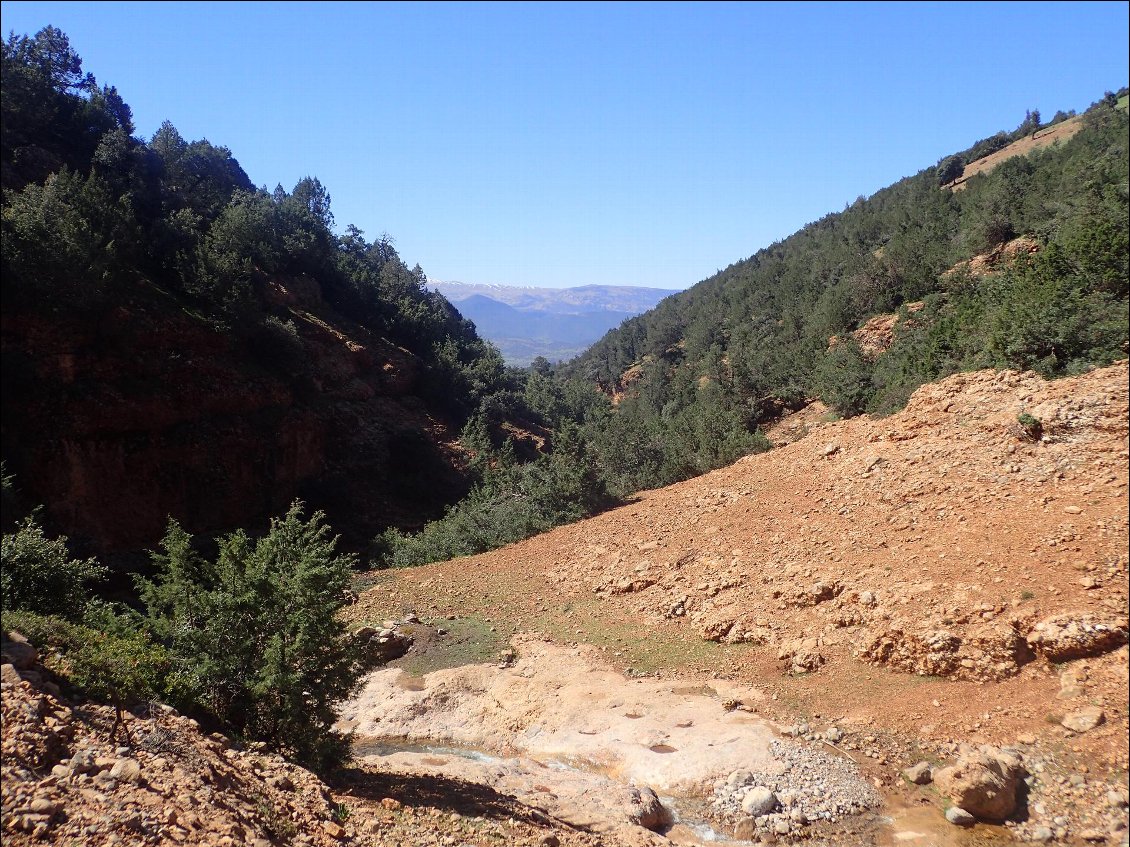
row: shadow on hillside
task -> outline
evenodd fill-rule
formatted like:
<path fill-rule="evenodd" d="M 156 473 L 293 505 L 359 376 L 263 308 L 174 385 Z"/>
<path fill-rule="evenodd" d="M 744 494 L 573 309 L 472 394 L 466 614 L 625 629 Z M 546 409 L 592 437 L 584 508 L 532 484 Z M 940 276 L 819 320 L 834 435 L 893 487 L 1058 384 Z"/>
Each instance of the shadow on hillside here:
<path fill-rule="evenodd" d="M 407 807 L 429 807 L 449 812 L 456 812 L 465 817 L 482 817 L 490 819 L 504 819 L 513 818 L 537 825 L 566 825 L 574 829 L 584 829 L 574 824 L 568 824 L 550 816 L 541 810 L 527 805 L 512 796 L 498 792 L 488 786 L 456 778 L 434 775 L 413 775 L 398 773 L 379 773 L 356 767 L 346 767 L 336 774 L 331 784 L 333 789 L 377 804 L 384 798 L 395 799 Z"/>

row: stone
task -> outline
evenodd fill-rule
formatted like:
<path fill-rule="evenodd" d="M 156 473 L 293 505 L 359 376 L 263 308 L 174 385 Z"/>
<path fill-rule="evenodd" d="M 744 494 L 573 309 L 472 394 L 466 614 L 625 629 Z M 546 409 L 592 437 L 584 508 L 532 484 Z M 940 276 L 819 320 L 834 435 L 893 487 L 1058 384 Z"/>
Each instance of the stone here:
<path fill-rule="evenodd" d="M 269 785 L 281 791 L 293 791 L 295 786 L 292 780 L 284 774 L 269 777 L 267 781 Z"/>
<path fill-rule="evenodd" d="M 948 822 L 955 825 L 965 827 L 972 827 L 976 822 L 976 817 L 965 809 L 957 806 L 952 806 L 945 811 L 945 817 Z"/>
<path fill-rule="evenodd" d="M 129 758 L 123 758 L 117 760 L 110 771 L 110 776 L 116 779 L 126 782 L 136 783 L 140 781 L 141 773 L 140 765 L 136 760 Z"/>
<path fill-rule="evenodd" d="M 752 817 L 744 817 L 737 822 L 734 830 L 734 834 L 737 839 L 744 841 L 752 841 L 757 835 L 757 819 Z"/>
<path fill-rule="evenodd" d="M 1030 834 L 1027 840 L 1038 843 L 1047 843 L 1052 841 L 1055 837 L 1053 831 L 1049 828 L 1045 826 L 1036 826 Z"/>
<path fill-rule="evenodd" d="M 738 788 L 748 783 L 752 778 L 752 774 L 747 770 L 737 770 L 730 773 L 726 780 L 726 784 L 731 788 Z"/>
<path fill-rule="evenodd" d="M 539 847 L 560 847 L 560 839 L 555 834 L 546 834 L 539 840 Z"/>
<path fill-rule="evenodd" d="M 13 664 L 9 662 L 5 662 L 0 667 L 0 682 L 8 684 L 18 685 L 22 680 L 20 675 Z"/>
<path fill-rule="evenodd" d="M 979 820 L 1000 822 L 1010 817 L 1016 809 L 1018 789 L 1024 772 L 1018 757 L 987 745 L 975 750 L 967 750 L 953 765 L 934 773 L 934 782 L 939 792 L 959 807 Z"/>
<path fill-rule="evenodd" d="M 323 831 L 332 838 L 341 839 L 345 834 L 344 829 L 338 824 L 332 821 L 322 821 L 322 827 Z"/>
<path fill-rule="evenodd" d="M 1130 805 L 1130 793 L 1125 789 L 1110 790 L 1106 794 L 1106 800 L 1108 805 L 1113 808 L 1124 808 Z"/>
<path fill-rule="evenodd" d="M 778 799 L 772 790 L 763 786 L 755 786 L 743 796 L 741 803 L 741 807 L 744 812 L 752 817 L 759 817 L 772 813 L 778 806 Z"/>
<path fill-rule="evenodd" d="M 655 792 L 651 789 L 646 787 L 637 788 L 633 787 L 628 789 L 628 801 L 627 816 L 630 821 L 648 830 L 657 831 L 671 824 L 673 819 L 669 810 L 663 806 Z"/>
<path fill-rule="evenodd" d="M 815 671 L 825 663 L 825 658 L 819 650 L 820 640 L 815 637 L 801 637 L 783 643 L 778 654 L 778 659 L 786 663 L 786 672 L 792 675 L 798 675 Z"/>
<path fill-rule="evenodd" d="M 1084 829 L 1079 834 L 1080 838 L 1085 841 L 1096 842 L 1106 842 L 1106 834 L 1100 830 L 1094 829 Z"/>
<path fill-rule="evenodd" d="M 58 803 L 45 798 L 34 798 L 29 805 L 30 811 L 35 814 L 47 815 L 49 817 L 53 816 L 56 812 L 58 808 Z"/>
<path fill-rule="evenodd" d="M 825 733 L 825 739 L 832 743 L 838 743 L 844 739 L 844 732 L 837 727 L 833 726 L 828 729 Z"/>
<path fill-rule="evenodd" d="M 1094 729 L 1105 721 L 1105 714 L 1101 708 L 1090 706 L 1067 714 L 1060 722 L 1062 726 L 1076 733 L 1083 733 Z"/>
<path fill-rule="evenodd" d="M 932 766 L 927 761 L 921 761 L 916 764 L 903 770 L 903 776 L 911 783 L 917 785 L 925 785 L 930 783 L 933 778 Z"/>
<path fill-rule="evenodd" d="M 13 632 L 9 634 L 12 640 L 5 639 L 0 644 L 0 657 L 6 663 L 13 665 L 16 670 L 30 670 L 38 659 L 38 653 L 34 646 L 30 644 L 18 633 Z"/>

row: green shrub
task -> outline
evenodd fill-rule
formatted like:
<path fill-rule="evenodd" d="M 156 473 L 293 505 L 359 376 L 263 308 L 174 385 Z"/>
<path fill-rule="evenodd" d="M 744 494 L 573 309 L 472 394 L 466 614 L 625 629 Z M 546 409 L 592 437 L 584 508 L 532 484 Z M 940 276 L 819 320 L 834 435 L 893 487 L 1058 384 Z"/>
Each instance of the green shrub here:
<path fill-rule="evenodd" d="M 347 739 L 330 731 L 336 719 L 335 705 L 354 690 L 361 674 L 360 656 L 336 615 L 345 600 L 353 563 L 352 556 L 334 554 L 337 538 L 330 537 L 321 512 L 304 521 L 299 501 L 281 518 L 272 520 L 269 534 L 253 542 L 242 530 L 220 539 L 217 559 L 211 562 L 194 552 L 190 536 L 173 520 L 154 559 L 158 572 L 154 580 L 138 579 L 153 630 L 167 644 L 183 695 L 243 736 L 265 742 L 308 765 L 320 767 L 340 762 L 348 753 Z"/>
<path fill-rule="evenodd" d="M 1042 422 L 1029 413 L 1023 412 L 1018 415 L 1017 419 L 1027 438 L 1032 441 L 1038 441 L 1042 436 Z"/>
<path fill-rule="evenodd" d="M 5 615 L 5 628 L 18 630 L 39 650 L 43 663 L 77 692 L 93 700 L 111 703 L 116 709 L 116 718 L 112 737 L 123 722 L 123 710 L 148 700 L 161 698 L 166 691 L 172 666 L 169 655 L 164 648 L 151 642 L 142 630 L 110 632 L 54 616 L 25 611 L 14 611 Z"/>
<path fill-rule="evenodd" d="M 78 560 L 69 558 L 66 536 L 49 540 L 33 517 L 29 517 L 20 523 L 15 533 L 2 535 L 2 568 L 0 572 L 0 604 L 4 610 L 30 610 L 46 615 L 57 615 L 71 619 L 80 617 L 87 603 L 85 584 L 104 578 L 107 570 L 94 559 Z"/>
<path fill-rule="evenodd" d="M 830 349 L 819 363 L 816 375 L 816 385 L 821 397 L 827 404 L 845 417 L 850 417 L 863 413 L 874 392 L 871 363 L 865 358 L 857 341 L 851 337 L 841 340 Z"/>

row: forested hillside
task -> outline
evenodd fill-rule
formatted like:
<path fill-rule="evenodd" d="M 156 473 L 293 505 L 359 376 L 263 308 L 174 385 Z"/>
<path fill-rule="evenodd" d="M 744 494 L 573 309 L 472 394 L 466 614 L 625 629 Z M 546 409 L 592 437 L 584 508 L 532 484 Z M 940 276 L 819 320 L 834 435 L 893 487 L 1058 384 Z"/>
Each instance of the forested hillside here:
<path fill-rule="evenodd" d="M 574 461 L 594 490 L 618 497 L 683 480 L 770 446 L 759 427 L 816 398 L 841 416 L 899 410 L 918 386 L 956 372 L 988 367 L 1034 370 L 1049 377 L 1078 373 L 1127 356 L 1128 129 L 1125 92 L 1106 95 L 1080 116 L 1057 112 L 1052 125 L 1073 119 L 1082 125 L 1067 141 L 1006 158 L 1007 147 L 1047 129 L 1034 111 L 1013 131 L 995 134 L 768 247 L 621 325 L 576 359 L 555 369 L 535 361 L 521 395 L 494 397 L 470 423 L 466 441 L 484 455 L 484 433 L 493 432 L 493 449 L 505 450 L 498 423 L 508 414 L 521 414 L 569 438 Z M 503 455 L 471 497 L 416 538 L 386 535 L 379 562 L 409 564 L 475 552 L 528 535 L 547 524 L 528 515 L 544 486 L 519 473 Z M 868 319 L 882 315 L 876 324 L 890 335 L 878 349 L 867 340 Z M 565 520 L 575 509 L 558 511 L 555 520 Z"/>
<path fill-rule="evenodd" d="M 821 398 L 841 414 L 888 413 L 901 407 L 917 386 L 961 370 L 988 367 L 1031 369 L 1048 376 L 1076 373 L 1127 355 L 1127 111 L 1123 100 L 1110 93 L 1079 117 L 1083 127 L 1067 142 L 1005 160 L 989 172 L 970 177 L 956 192 L 948 185 L 967 165 L 1039 130 L 1040 116 L 1031 112 L 1013 133 L 1000 133 L 818 221 L 722 271 L 615 330 L 562 370 L 562 375 L 597 383 L 616 397 L 616 441 L 637 445 L 624 468 L 610 467 L 618 490 L 667 484 L 685 474 L 668 450 L 687 430 L 686 416 L 719 420 L 718 438 L 743 441 L 758 425 L 813 398 Z M 877 313 L 900 313 L 891 347 L 881 356 L 868 355 L 851 333 Z M 1020 235 L 1032 246 L 1014 261 L 996 261 L 993 274 L 958 264 L 987 253 L 992 263 L 1005 244 Z M 598 452 L 611 458 L 616 448 L 594 428 Z"/>
<path fill-rule="evenodd" d="M 353 226 L 336 236 L 329 194 L 316 178 L 303 178 L 291 190 L 256 188 L 229 149 L 204 140 L 188 141 L 167 121 L 148 141 L 136 137 L 129 107 L 113 86 L 97 84 L 64 34 L 50 26 L 32 37 L 12 35 L 3 44 L 2 145 L 3 221 L 3 457 L 27 506 L 45 504 L 47 520 L 96 552 L 138 549 L 158 542 L 170 514 L 199 533 L 262 525 L 298 495 L 327 510 L 333 522 L 356 545 L 387 525 L 417 526 L 466 492 L 469 483 L 455 436 L 483 397 L 510 384 L 500 357 L 442 296 L 426 290 L 423 270 L 408 267 L 387 238 L 370 241 Z"/>

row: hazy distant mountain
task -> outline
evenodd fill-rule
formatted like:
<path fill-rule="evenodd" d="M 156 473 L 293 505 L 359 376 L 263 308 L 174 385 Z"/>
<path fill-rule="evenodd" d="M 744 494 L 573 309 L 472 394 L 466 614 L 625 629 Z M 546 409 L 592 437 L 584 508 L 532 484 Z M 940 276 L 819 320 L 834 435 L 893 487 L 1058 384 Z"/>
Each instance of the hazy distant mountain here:
<path fill-rule="evenodd" d="M 526 365 L 539 355 L 553 361 L 568 359 L 580 353 L 624 320 L 651 309 L 661 300 L 676 292 L 671 290 L 622 286 L 591 285 L 559 289 L 431 281 L 429 287 L 444 294 L 466 318 L 474 322 L 480 335 L 498 346 L 508 364 Z"/>

